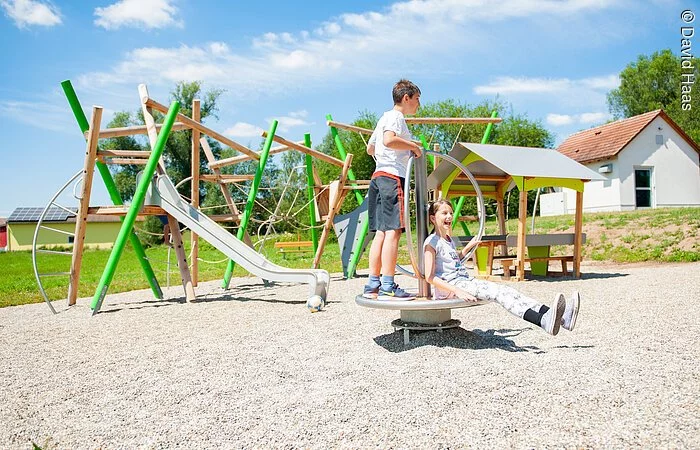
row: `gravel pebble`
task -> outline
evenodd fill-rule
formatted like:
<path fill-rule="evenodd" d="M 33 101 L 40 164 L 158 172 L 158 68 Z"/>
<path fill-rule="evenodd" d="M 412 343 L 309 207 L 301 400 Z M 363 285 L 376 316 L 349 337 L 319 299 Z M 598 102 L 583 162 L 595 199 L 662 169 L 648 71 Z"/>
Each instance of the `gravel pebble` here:
<path fill-rule="evenodd" d="M 279 284 L 266 288 L 258 278 L 234 278 L 230 291 L 221 291 L 218 282 L 200 283 L 197 303 L 185 303 L 181 287 L 165 289 L 166 300 L 155 301 L 148 290 L 107 296 L 101 313 L 91 318 L 87 297 L 68 310 L 64 301 L 54 303 L 61 312 L 53 316 L 44 303 L 0 309 L 0 448 L 31 449 L 31 441 L 44 448 L 212 448 L 216 447 L 353 448 L 455 448 L 628 447 L 700 448 L 700 352 L 696 341 L 700 333 L 700 263 L 653 265 L 583 265 L 584 278 L 511 283 L 514 287 L 548 304 L 557 291 L 581 290 L 583 298 L 577 329 L 554 337 L 492 305 L 454 310 L 452 316 L 462 322 L 458 329 L 412 333 L 409 346 L 403 346 L 403 332 L 394 332 L 390 324 L 399 312 L 364 309 L 353 302 L 367 278 L 344 280 L 334 275 L 326 309 L 312 315 L 306 308 L 307 286 Z M 415 287 L 415 280 L 398 277 L 403 287 Z"/>

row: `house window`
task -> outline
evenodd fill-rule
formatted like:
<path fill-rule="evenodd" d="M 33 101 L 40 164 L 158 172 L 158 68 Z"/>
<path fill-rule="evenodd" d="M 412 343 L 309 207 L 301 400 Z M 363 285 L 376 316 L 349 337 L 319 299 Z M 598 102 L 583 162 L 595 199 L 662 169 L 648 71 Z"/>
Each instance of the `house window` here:
<path fill-rule="evenodd" d="M 638 208 L 647 208 L 652 207 L 651 171 L 651 169 L 635 169 L 635 184 L 636 206 Z"/>
<path fill-rule="evenodd" d="M 656 145 L 662 145 L 664 144 L 664 140 L 663 135 L 656 135 Z"/>
<path fill-rule="evenodd" d="M 68 236 L 68 242 L 69 244 L 73 244 L 74 242 L 74 236 Z"/>

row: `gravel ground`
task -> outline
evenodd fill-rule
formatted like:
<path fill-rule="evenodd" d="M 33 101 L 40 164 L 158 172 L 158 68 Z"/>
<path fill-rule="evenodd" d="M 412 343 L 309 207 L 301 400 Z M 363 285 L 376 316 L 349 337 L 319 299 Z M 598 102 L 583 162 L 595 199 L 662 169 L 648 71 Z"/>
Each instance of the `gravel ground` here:
<path fill-rule="evenodd" d="M 700 380 L 699 321 L 700 263 L 688 264 L 617 266 L 584 265 L 584 279 L 513 283 L 519 290 L 549 303 L 555 292 L 579 289 L 584 295 L 577 330 L 552 337 L 495 305 L 453 310 L 462 327 L 440 333 L 432 331 L 414 334 L 408 347 L 390 325 L 399 312 L 363 309 L 353 300 L 366 279 L 344 281 L 336 276 L 330 286 L 330 302 L 324 311 L 311 315 L 305 307 L 306 285 L 277 285 L 268 289 L 256 278 L 238 278 L 226 294 L 213 283 L 200 284 L 198 303 L 185 304 L 181 288 L 168 288 L 165 301 L 154 301 L 148 290 L 108 296 L 101 314 L 91 318 L 87 299 L 81 299 L 78 306 L 52 315 L 44 303 L 0 309 L 0 448 L 31 448 L 31 441 L 45 449 L 56 448 L 374 447 L 425 448 L 465 447 L 490 448 L 591 447 L 700 448 Z M 403 286 L 416 286 L 411 279 L 399 278 Z"/>

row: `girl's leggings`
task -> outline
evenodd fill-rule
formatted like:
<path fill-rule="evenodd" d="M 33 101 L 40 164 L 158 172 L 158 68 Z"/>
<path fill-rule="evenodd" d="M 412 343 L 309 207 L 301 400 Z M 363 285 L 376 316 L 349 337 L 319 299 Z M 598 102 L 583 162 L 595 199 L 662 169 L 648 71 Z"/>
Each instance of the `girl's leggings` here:
<path fill-rule="evenodd" d="M 451 284 L 469 293 L 481 301 L 495 302 L 499 304 L 515 316 L 523 318 L 527 310 L 530 309 L 538 313 L 543 305 L 508 286 L 474 278 L 463 278 L 461 277 L 449 282 Z"/>

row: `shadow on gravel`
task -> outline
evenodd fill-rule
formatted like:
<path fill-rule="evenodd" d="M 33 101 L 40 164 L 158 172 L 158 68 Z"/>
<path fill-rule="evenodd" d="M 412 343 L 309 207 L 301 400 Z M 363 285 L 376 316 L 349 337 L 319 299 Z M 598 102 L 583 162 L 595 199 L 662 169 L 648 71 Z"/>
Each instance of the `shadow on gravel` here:
<path fill-rule="evenodd" d="M 469 350 L 496 349 L 512 352 L 528 352 L 545 353 L 536 346 L 518 346 L 511 338 L 519 335 L 531 328 L 516 329 L 482 330 L 477 329 L 470 331 L 459 327 L 442 331 L 411 331 L 409 345 L 403 345 L 403 334 L 401 330 L 374 338 L 374 342 L 391 352 L 398 353 L 424 346 L 447 347 Z"/>
<path fill-rule="evenodd" d="M 100 309 L 98 314 L 119 312 L 126 310 L 135 310 L 149 308 L 153 308 L 169 306 L 186 303 L 186 297 L 180 297 L 178 298 L 172 298 L 160 300 L 155 299 L 136 302 L 114 303 L 109 303 L 106 307 L 107 309 Z"/>
<path fill-rule="evenodd" d="M 629 273 L 582 273 L 580 279 L 581 280 L 606 279 L 624 277 L 629 276 Z M 561 276 L 553 277 L 533 276 L 527 272 L 526 275 L 526 280 L 544 282 L 550 282 L 571 281 L 580 280 L 570 276 Z"/>

